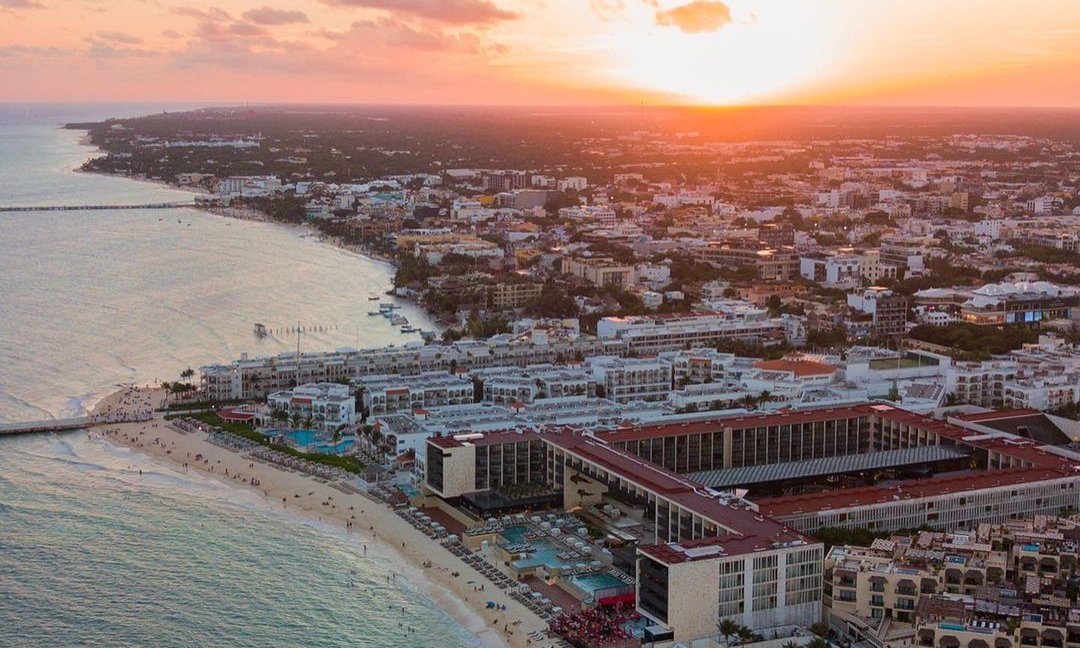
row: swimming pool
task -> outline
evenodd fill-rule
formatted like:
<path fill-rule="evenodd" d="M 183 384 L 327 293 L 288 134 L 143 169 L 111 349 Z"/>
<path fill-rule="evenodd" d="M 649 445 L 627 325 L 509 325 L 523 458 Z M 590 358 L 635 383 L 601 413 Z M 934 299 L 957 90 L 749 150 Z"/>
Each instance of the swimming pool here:
<path fill-rule="evenodd" d="M 294 430 L 278 429 L 271 428 L 264 431 L 267 436 L 276 437 L 281 437 L 290 441 L 299 446 L 305 446 L 313 444 L 317 441 L 317 430 L 311 429 L 298 429 Z"/>
<path fill-rule="evenodd" d="M 344 452 L 355 446 L 356 442 L 354 439 L 343 439 L 336 443 L 316 443 L 305 448 L 306 449 L 325 454 L 339 454 Z"/>
<path fill-rule="evenodd" d="M 294 430 L 276 429 L 268 429 L 264 433 L 270 436 L 279 438 L 287 441 L 304 451 L 326 454 L 342 454 L 356 445 L 356 440 L 350 438 L 342 439 L 336 443 L 318 440 L 319 431 L 312 429 L 298 429 Z"/>
<path fill-rule="evenodd" d="M 420 489 L 411 484 L 397 484 L 397 489 L 404 494 L 409 497 L 416 497 L 421 495 Z"/>
<path fill-rule="evenodd" d="M 528 543 L 531 547 L 528 552 L 530 557 L 514 561 L 510 564 L 517 570 L 532 569 L 539 566 L 544 566 L 549 569 L 563 570 L 571 566 L 557 557 L 566 551 L 544 538 L 528 539 L 523 536 L 528 532 L 528 527 L 521 525 L 515 525 L 506 528 L 501 534 L 508 544 Z"/>
<path fill-rule="evenodd" d="M 595 596 L 596 592 L 601 590 L 618 587 L 628 587 L 629 585 L 610 573 L 608 572 L 598 572 L 592 574 L 569 577 L 567 580 L 575 587 L 588 596 Z"/>

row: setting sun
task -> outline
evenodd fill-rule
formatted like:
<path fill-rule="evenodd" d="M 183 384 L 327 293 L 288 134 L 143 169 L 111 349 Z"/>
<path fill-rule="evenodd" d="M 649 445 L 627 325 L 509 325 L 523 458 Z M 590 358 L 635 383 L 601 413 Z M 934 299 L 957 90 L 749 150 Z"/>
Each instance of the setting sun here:
<path fill-rule="evenodd" d="M 756 5 L 753 12 L 732 8 L 731 23 L 718 30 L 687 33 L 679 29 L 658 29 L 651 22 L 643 21 L 632 28 L 610 38 L 618 64 L 617 74 L 629 87 L 639 87 L 680 96 L 691 102 L 722 105 L 769 101 L 790 94 L 800 86 L 817 78 L 835 53 L 829 46 L 832 36 L 806 3 L 799 6 Z"/>

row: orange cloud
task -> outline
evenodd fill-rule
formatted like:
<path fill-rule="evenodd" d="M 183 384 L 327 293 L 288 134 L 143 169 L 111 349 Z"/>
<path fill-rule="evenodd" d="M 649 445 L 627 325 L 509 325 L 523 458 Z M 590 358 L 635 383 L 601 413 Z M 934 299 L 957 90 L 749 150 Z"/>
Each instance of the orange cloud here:
<path fill-rule="evenodd" d="M 725 3 L 714 0 L 693 0 L 692 2 L 666 10 L 658 11 L 655 18 L 657 24 L 663 26 L 674 26 L 686 33 L 699 33 L 716 31 L 731 23 L 732 19 L 730 9 Z"/>
<path fill-rule="evenodd" d="M 409 14 L 424 18 L 452 24 L 488 24 L 517 19 L 519 14 L 499 7 L 489 0 L 321 0 L 326 4 L 340 6 L 360 8 L 378 9 L 400 14 Z"/>

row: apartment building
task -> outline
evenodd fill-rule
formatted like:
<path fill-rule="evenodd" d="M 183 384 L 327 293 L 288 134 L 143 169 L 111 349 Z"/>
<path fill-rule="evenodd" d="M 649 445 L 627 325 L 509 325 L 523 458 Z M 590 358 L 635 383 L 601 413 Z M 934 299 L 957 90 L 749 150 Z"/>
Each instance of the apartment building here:
<path fill-rule="evenodd" d="M 584 280 L 596 286 L 602 288 L 612 284 L 629 288 L 636 283 L 636 272 L 634 266 L 616 263 L 611 258 L 605 257 L 577 258 L 573 257 L 566 257 L 561 260 L 561 272 Z"/>
<path fill-rule="evenodd" d="M 710 311 L 688 314 L 670 314 L 645 316 L 605 317 L 597 323 L 597 337 L 603 340 L 614 339 L 626 341 L 629 351 L 638 354 L 653 354 L 665 351 L 674 351 L 711 345 L 722 339 L 736 339 L 748 341 L 759 341 L 765 344 L 777 343 L 785 339 L 788 330 L 787 323 L 778 319 L 768 319 L 765 311 L 755 309 L 726 314 L 716 311 Z"/>
<path fill-rule="evenodd" d="M 200 391 L 210 400 L 235 400 L 265 397 L 269 392 L 287 389 L 295 383 L 331 382 L 365 376 L 390 374 L 413 375 L 431 371 L 446 372 L 459 368 L 464 370 L 509 365 L 521 367 L 536 364 L 561 362 L 578 356 L 607 355 L 623 356 L 628 353 L 627 343 L 619 339 L 601 339 L 576 335 L 574 331 L 547 328 L 494 336 L 486 340 L 464 340 L 448 345 L 432 345 L 410 344 L 360 350 L 343 350 L 331 352 L 285 353 L 275 356 L 249 359 L 245 356 L 231 363 L 200 366 Z"/>
<path fill-rule="evenodd" d="M 862 256 L 852 253 L 835 253 L 829 254 L 820 252 L 805 255 L 800 258 L 800 275 L 808 280 L 827 287 L 838 288 L 853 288 L 863 285 L 863 268 L 864 262 Z"/>
<path fill-rule="evenodd" d="M 736 268 L 741 267 L 751 267 L 755 269 L 758 279 L 770 281 L 783 281 L 792 279 L 799 275 L 800 261 L 798 255 L 793 249 L 785 248 L 776 249 L 739 246 L 733 243 L 719 242 L 712 242 L 702 247 L 696 247 L 691 250 L 692 256 L 698 261 L 708 263 L 716 267 Z"/>
<path fill-rule="evenodd" d="M 425 372 L 417 375 L 403 376 L 399 374 L 367 376 L 356 380 L 357 385 L 362 389 L 363 403 L 369 417 L 401 412 L 408 413 L 418 409 L 467 403 L 472 403 L 474 399 L 474 388 L 472 382 L 461 375 L 442 372 Z"/>
<path fill-rule="evenodd" d="M 538 298 L 543 289 L 543 284 L 536 282 L 499 282 L 488 287 L 488 297 L 489 303 L 492 308 L 501 310 L 521 308 Z"/>
<path fill-rule="evenodd" d="M 583 368 L 559 366 L 547 364 L 530 366 L 523 369 L 516 367 L 498 367 L 471 371 L 469 376 L 483 383 L 483 400 L 501 404 L 519 403 L 530 404 L 540 399 L 576 396 L 593 396 L 595 392 L 595 384 L 590 373 Z"/>
<path fill-rule="evenodd" d="M 958 362 L 946 368 L 945 377 L 945 389 L 954 396 L 957 402 L 987 407 L 1001 407 L 1005 405 L 1005 385 L 1007 381 L 1015 380 L 1020 370 L 1016 362 L 1003 360 L 999 361 L 971 362 Z"/>
<path fill-rule="evenodd" d="M 850 307 L 858 311 L 872 315 L 872 332 L 875 336 L 884 337 L 896 337 L 901 336 L 906 332 L 907 314 L 907 301 L 905 297 L 886 288 L 878 287 L 871 287 L 864 290 L 851 293 L 847 297 L 847 302 Z"/>
<path fill-rule="evenodd" d="M 291 418 L 295 417 L 304 422 L 310 420 L 315 428 L 324 431 L 332 431 L 340 427 L 355 424 L 358 419 L 355 406 L 355 399 L 346 385 L 334 383 L 307 383 L 289 390 L 271 393 L 267 398 L 267 403 L 271 409 L 284 411 Z"/>
<path fill-rule="evenodd" d="M 672 387 L 672 367 L 666 361 L 636 358 L 623 358 L 606 356 L 586 359 L 585 365 L 597 387 L 603 390 L 603 396 L 617 403 L 626 403 L 639 400 L 646 401 L 656 401 L 665 400 Z"/>
<path fill-rule="evenodd" d="M 1076 568 L 1079 532 L 1076 519 L 1039 515 L 1003 524 L 984 523 L 969 531 L 944 533 L 927 532 L 876 539 L 870 547 L 836 546 L 826 555 L 824 598 L 826 618 L 833 630 L 849 640 L 881 647 L 898 644 L 932 647 L 978 648 L 1027 646 L 1063 648 L 1067 642 L 1080 644 L 1080 612 L 1070 600 L 1057 596 L 1066 576 Z"/>

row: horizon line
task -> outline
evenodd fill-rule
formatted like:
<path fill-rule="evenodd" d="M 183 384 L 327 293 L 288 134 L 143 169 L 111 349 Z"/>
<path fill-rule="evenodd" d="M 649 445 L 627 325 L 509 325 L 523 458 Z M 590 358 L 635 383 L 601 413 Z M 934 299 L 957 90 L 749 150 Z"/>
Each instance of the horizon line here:
<path fill-rule="evenodd" d="M 672 109 L 697 110 L 798 109 L 893 110 L 979 110 L 996 111 L 1019 110 L 1047 110 L 1080 111 L 1080 105 L 985 105 L 937 104 L 833 104 L 789 103 L 736 104 L 656 103 L 590 103 L 586 104 L 524 103 L 517 104 L 503 103 L 352 102 L 325 101 L 321 102 L 250 101 L 157 100 L 0 100 L 0 106 L 55 105 L 141 106 L 154 104 L 226 108 L 261 107 L 318 107 L 433 108 L 534 109 Z"/>

